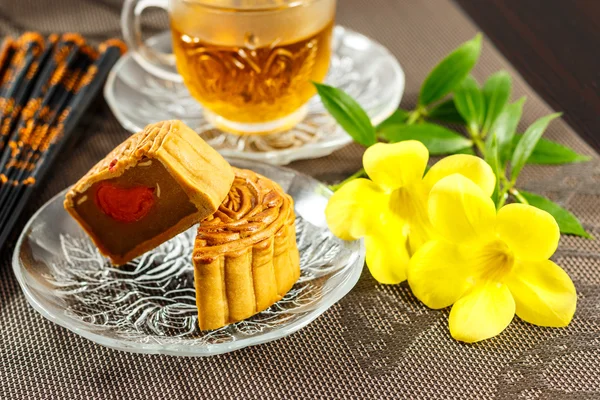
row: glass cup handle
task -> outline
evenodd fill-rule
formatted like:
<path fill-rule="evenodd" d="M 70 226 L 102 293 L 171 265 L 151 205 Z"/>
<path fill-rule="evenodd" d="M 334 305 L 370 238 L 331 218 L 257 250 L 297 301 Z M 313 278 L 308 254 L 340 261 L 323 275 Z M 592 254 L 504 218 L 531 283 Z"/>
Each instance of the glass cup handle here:
<path fill-rule="evenodd" d="M 146 70 L 152 74 L 160 78 L 175 82 L 182 82 L 182 77 L 173 71 L 175 66 L 175 56 L 171 53 L 164 53 L 147 46 L 142 40 L 141 21 L 141 16 L 144 9 L 151 7 L 162 8 L 168 12 L 168 6 L 169 0 L 126 0 L 123 7 L 121 15 L 121 26 L 124 38 L 135 60 Z"/>

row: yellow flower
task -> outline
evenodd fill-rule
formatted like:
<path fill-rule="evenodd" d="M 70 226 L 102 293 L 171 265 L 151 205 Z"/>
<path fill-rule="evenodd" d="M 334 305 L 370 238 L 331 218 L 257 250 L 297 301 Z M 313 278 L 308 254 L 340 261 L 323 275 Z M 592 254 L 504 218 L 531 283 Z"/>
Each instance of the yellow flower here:
<path fill-rule="evenodd" d="M 447 157 L 435 164 L 424 177 L 429 155 L 425 146 L 419 141 L 405 141 L 393 144 L 378 143 L 368 148 L 363 157 L 363 166 L 371 179 L 357 179 L 346 184 L 331 197 L 326 209 L 326 216 L 329 227 L 336 236 L 346 240 L 365 238 L 367 264 L 373 277 L 381 283 L 392 284 L 406 280 L 406 271 L 411 254 L 430 238 L 431 228 L 427 215 L 427 199 L 429 191 L 438 181 L 447 176 L 458 173 L 469 179 L 489 197 L 494 189 L 495 177 L 490 167 L 480 158 L 469 155 L 455 155 Z"/>
<path fill-rule="evenodd" d="M 413 293 L 430 308 L 439 309 L 453 305 L 449 317 L 450 332 L 455 339 L 467 342 L 476 342 L 497 335 L 508 326 L 515 314 L 525 321 L 540 326 L 563 327 L 569 324 L 575 311 L 577 297 L 574 285 L 568 275 L 549 259 L 557 248 L 560 236 L 558 224 L 550 214 L 528 205 L 510 204 L 503 207 L 497 212 L 491 198 L 471 181 L 460 175 L 456 174 L 444 178 L 435 184 L 430 193 L 428 203 L 428 214 L 437 238 L 426 243 L 412 257 L 408 270 L 408 280 Z"/>

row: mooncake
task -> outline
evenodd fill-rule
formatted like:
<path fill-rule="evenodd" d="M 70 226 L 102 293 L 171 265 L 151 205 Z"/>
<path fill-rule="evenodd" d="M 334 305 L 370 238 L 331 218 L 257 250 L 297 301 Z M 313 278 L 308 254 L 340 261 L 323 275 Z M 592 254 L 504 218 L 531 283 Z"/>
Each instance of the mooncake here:
<path fill-rule="evenodd" d="M 229 192 L 234 178 L 233 170 L 226 160 L 205 142 L 192 130 L 180 121 L 165 121 L 149 125 L 143 131 L 133 135 L 110 153 L 77 182 L 67 194 L 64 203 L 66 209 L 90 236 L 102 254 L 108 256 L 114 264 L 120 265 L 126 263 L 187 229 L 204 218 L 214 213 Z"/>
<path fill-rule="evenodd" d="M 289 291 L 300 276 L 299 254 L 296 242 L 295 217 L 292 198 L 276 183 L 251 171 L 235 169 L 235 180 L 227 196 L 215 213 L 200 222 L 195 243 L 193 257 L 195 284 L 199 326 L 201 330 L 215 329 L 249 317 L 267 308 L 279 300 Z"/>

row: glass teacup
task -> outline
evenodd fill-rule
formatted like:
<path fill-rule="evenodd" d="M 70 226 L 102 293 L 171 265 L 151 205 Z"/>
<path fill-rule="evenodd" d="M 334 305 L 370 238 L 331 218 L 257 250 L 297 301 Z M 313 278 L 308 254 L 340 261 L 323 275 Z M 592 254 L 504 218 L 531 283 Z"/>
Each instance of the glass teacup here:
<path fill-rule="evenodd" d="M 124 33 L 137 60 L 148 71 L 163 78 L 184 82 L 193 97 L 201 103 L 209 120 L 220 129 L 236 134 L 267 134 L 289 129 L 303 119 L 306 113 L 306 103 L 316 93 L 311 81 L 322 82 L 328 70 L 331 54 L 331 40 L 337 0 L 129 0 L 125 4 L 122 21 Z M 142 44 L 140 31 L 139 18 L 143 9 L 154 6 L 167 9 L 170 16 L 174 55 L 160 54 Z M 174 62 L 179 74 L 168 71 Z"/>

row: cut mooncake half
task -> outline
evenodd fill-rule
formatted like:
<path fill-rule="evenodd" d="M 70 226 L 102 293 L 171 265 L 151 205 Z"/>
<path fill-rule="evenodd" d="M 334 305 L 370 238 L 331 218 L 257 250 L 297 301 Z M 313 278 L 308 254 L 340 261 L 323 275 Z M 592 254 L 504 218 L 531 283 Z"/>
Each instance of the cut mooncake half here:
<path fill-rule="evenodd" d="M 217 211 L 199 224 L 193 257 L 199 326 L 202 330 L 215 329 L 249 317 L 267 308 L 279 300 L 289 291 L 300 276 L 299 254 L 296 241 L 293 201 L 276 183 L 251 171 L 235 169 L 236 177 L 229 193 Z"/>
<path fill-rule="evenodd" d="M 187 229 L 204 218 L 214 213 L 229 192 L 234 178 L 233 170 L 226 160 L 205 142 L 192 130 L 180 121 L 164 121 L 147 126 L 144 131 L 133 135 L 115 149 L 96 165 L 67 193 L 64 206 L 90 236 L 101 252 L 118 265 L 124 264 Z"/>

